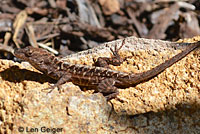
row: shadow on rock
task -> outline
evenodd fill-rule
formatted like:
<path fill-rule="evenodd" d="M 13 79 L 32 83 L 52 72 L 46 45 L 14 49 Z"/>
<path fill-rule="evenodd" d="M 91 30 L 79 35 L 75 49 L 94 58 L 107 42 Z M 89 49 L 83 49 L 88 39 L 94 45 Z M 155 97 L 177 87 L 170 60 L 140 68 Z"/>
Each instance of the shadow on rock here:
<path fill-rule="evenodd" d="M 36 72 L 30 71 L 25 69 L 21 69 L 17 66 L 13 66 L 9 68 L 4 70 L 5 71 L 0 72 L 0 77 L 1 75 L 2 79 L 12 82 L 20 82 L 25 80 L 36 81 L 42 83 L 47 82 L 51 83 L 55 83 L 56 81 L 44 74 Z"/>

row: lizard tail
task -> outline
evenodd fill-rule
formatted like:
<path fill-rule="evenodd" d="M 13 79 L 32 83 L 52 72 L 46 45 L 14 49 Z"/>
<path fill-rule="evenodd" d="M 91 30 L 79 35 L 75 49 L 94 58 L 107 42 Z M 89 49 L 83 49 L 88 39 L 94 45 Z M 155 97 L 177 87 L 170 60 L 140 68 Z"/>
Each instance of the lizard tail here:
<path fill-rule="evenodd" d="M 191 45 L 189 46 L 184 50 L 170 59 L 165 61 L 165 62 L 157 66 L 152 69 L 142 73 L 135 74 L 134 73 L 132 78 L 134 79 L 132 84 L 135 85 L 145 81 L 147 81 L 152 78 L 164 71 L 164 70 L 172 65 L 183 58 L 192 51 L 197 48 L 200 47 L 200 41 L 199 41 L 195 43 L 191 43 Z"/>

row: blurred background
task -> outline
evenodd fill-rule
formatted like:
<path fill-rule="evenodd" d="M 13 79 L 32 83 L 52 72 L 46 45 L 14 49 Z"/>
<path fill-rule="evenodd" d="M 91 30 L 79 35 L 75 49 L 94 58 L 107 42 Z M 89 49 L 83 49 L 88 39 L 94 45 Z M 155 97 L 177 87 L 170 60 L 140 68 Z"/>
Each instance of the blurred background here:
<path fill-rule="evenodd" d="M 102 43 L 106 42 L 131 36 L 156 39 L 175 41 L 182 38 L 187 38 L 200 35 L 200 27 L 199 23 L 200 19 L 200 0 L 118 0 L 30 0 L 0 0 L 0 58 L 13 59 L 13 55 L 11 53 L 17 48 L 22 48 L 29 45 L 46 48 L 55 54 L 63 57 L 69 54 L 95 47 Z"/>

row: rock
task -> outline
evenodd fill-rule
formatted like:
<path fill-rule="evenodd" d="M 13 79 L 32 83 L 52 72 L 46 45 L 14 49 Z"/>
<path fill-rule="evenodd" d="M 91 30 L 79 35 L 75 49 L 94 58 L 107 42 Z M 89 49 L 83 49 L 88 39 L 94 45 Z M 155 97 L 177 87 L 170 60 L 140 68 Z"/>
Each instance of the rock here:
<path fill-rule="evenodd" d="M 199 73 L 200 63 L 199 54 L 199 50 L 197 49 L 186 57 L 163 72 L 156 77 L 147 82 L 125 89 L 121 89 L 118 98 L 124 102 L 120 102 L 117 98 L 108 103 L 101 93 L 94 93 L 91 91 L 84 91 L 70 82 L 63 85 L 60 90 L 54 89 L 51 93 L 47 94 L 48 91 L 41 90 L 56 82 L 35 69 L 26 62 L 22 62 L 21 64 L 6 60 L 0 60 L 0 129 L 0 133 L 19 133 L 19 131 L 28 132 L 48 133 L 52 132 L 65 133 L 150 133 L 199 133 L 200 114 Z M 127 39 L 126 44 L 120 54 L 123 57 L 133 54 L 133 58 L 129 59 L 120 66 L 116 67 L 110 66 L 114 69 L 132 73 L 142 72 L 151 68 L 163 62 L 179 52 L 186 47 L 184 46 L 172 45 L 171 43 L 158 40 L 149 40 L 132 37 Z M 122 42 L 118 40 L 87 51 L 72 55 L 63 60 L 81 64 L 92 64 L 92 57 L 96 57 L 109 54 L 108 48 L 116 44 Z"/>

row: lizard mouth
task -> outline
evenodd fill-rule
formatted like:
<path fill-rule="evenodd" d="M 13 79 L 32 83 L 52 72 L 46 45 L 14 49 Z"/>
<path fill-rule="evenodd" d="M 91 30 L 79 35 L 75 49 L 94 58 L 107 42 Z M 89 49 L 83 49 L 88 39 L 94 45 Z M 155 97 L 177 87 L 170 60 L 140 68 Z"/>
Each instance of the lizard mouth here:
<path fill-rule="evenodd" d="M 22 60 L 28 60 L 28 56 L 29 57 L 27 53 L 27 48 L 20 48 L 22 49 L 18 49 L 14 51 L 14 56 Z"/>
<path fill-rule="evenodd" d="M 24 54 L 22 50 L 23 49 L 18 49 L 14 51 L 14 55 L 18 58 L 20 59 L 26 56 Z"/>

